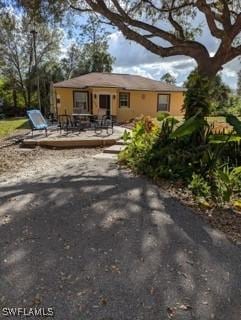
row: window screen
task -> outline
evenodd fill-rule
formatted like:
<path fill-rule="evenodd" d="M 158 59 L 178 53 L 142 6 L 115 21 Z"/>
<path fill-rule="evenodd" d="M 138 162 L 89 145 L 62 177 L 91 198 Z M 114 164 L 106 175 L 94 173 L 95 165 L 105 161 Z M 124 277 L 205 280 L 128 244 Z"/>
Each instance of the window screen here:
<path fill-rule="evenodd" d="M 129 93 L 120 93 L 119 96 L 119 105 L 120 109 L 122 107 L 129 107 L 129 101 L 130 103 L 129 98 Z"/>
<path fill-rule="evenodd" d="M 74 113 L 87 113 L 89 111 L 88 104 L 88 93 L 86 92 L 76 92 L 78 91 L 74 92 L 74 107 L 73 109 Z"/>
<path fill-rule="evenodd" d="M 169 111 L 170 97 L 168 94 L 159 94 L 158 97 L 158 106 L 157 111 Z"/>

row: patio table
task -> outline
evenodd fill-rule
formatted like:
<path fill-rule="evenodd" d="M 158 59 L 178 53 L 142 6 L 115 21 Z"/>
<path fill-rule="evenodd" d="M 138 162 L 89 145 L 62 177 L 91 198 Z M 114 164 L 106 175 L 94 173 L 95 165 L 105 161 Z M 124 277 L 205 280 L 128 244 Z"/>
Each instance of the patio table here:
<path fill-rule="evenodd" d="M 72 116 L 73 120 L 75 124 L 79 124 L 81 126 L 86 127 L 90 126 L 91 118 L 95 117 L 94 116 L 93 114 L 83 113 L 73 113 Z"/>
<path fill-rule="evenodd" d="M 85 113 L 87 114 L 81 113 L 73 113 L 72 116 L 75 117 L 75 116 L 78 117 L 90 117 L 94 115 L 90 114 Z"/>

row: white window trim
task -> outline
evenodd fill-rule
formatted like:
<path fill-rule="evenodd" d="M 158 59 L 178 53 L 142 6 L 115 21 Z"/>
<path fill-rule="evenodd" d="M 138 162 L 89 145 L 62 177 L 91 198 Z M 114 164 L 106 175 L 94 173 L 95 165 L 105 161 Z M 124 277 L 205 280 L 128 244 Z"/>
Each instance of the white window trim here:
<path fill-rule="evenodd" d="M 89 92 L 87 91 L 86 91 L 77 90 L 73 91 L 73 113 L 79 113 L 81 112 L 80 108 L 77 108 L 75 107 L 75 94 L 78 93 L 84 93 L 86 95 L 87 101 L 86 99 L 87 103 L 87 110 L 84 112 L 89 112 L 90 108 L 89 101 Z M 78 111 L 77 109 L 78 109 L 80 110 Z"/>
<path fill-rule="evenodd" d="M 130 92 L 119 92 L 119 108 L 122 108 L 120 109 L 125 108 L 130 108 Z M 127 95 L 127 105 L 123 105 L 123 106 L 120 104 L 121 98 L 122 93 L 124 96 L 124 94 Z"/>
<path fill-rule="evenodd" d="M 170 112 L 170 106 L 171 94 L 169 93 L 158 93 L 157 96 L 157 112 Z M 159 110 L 159 96 L 168 96 L 168 100 L 167 109 L 165 110 Z"/>

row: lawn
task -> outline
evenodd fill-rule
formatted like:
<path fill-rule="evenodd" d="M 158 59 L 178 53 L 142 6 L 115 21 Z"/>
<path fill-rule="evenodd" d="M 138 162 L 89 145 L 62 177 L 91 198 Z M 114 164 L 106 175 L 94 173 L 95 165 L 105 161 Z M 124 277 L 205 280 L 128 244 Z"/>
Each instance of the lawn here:
<path fill-rule="evenodd" d="M 223 116 L 210 116 L 208 117 L 207 118 L 207 119 L 209 123 L 216 122 L 221 123 L 225 122 L 225 117 Z M 180 121 L 184 119 L 184 117 L 182 116 L 175 116 L 176 119 Z"/>
<path fill-rule="evenodd" d="M 28 129 L 29 127 L 28 120 L 25 118 L 12 118 L 8 119 L 0 120 L 0 138 L 2 138 L 11 134 L 15 131 L 21 129 Z"/>

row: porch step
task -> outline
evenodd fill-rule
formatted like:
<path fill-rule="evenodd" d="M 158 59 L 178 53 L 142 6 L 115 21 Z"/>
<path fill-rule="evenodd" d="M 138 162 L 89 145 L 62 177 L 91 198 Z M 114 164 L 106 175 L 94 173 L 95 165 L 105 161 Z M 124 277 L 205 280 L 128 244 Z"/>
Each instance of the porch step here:
<path fill-rule="evenodd" d="M 116 162 L 118 158 L 117 154 L 105 153 L 102 152 L 102 153 L 97 154 L 92 157 L 95 159 L 107 159 L 116 160 Z"/>
<path fill-rule="evenodd" d="M 103 152 L 105 153 L 114 154 L 118 154 L 126 147 L 123 145 L 118 145 L 116 144 L 112 146 L 105 149 L 104 150 Z"/>
<path fill-rule="evenodd" d="M 118 140 L 116 141 L 116 145 L 125 145 L 125 143 L 123 139 Z"/>

